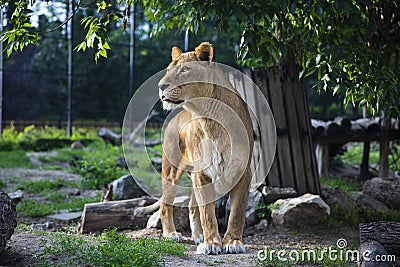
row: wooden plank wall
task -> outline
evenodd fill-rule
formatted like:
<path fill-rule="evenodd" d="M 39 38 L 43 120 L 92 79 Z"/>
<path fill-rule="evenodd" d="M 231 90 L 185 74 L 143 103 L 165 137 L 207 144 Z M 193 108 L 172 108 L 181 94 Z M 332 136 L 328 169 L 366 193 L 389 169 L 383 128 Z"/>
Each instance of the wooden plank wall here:
<path fill-rule="evenodd" d="M 272 111 L 275 121 L 277 136 L 277 143 L 274 160 L 272 166 L 265 182 L 267 185 L 275 187 L 291 187 L 295 189 L 299 195 L 307 193 L 320 194 L 321 191 L 314 148 L 311 137 L 311 128 L 307 98 L 305 90 L 301 83 L 294 82 L 297 77 L 298 69 L 288 66 L 282 71 L 281 67 L 275 67 L 266 69 L 244 70 L 245 74 L 250 77 L 265 96 Z M 259 127 L 261 131 L 265 131 L 268 126 L 268 122 L 263 110 L 258 109 L 257 100 L 254 93 L 257 87 L 250 91 L 246 85 L 246 90 L 235 77 L 229 77 L 232 84 L 249 103 L 255 103 L 257 116 L 261 119 Z M 253 162 L 258 160 L 259 158 L 267 160 L 268 151 L 265 151 L 266 145 L 260 150 L 260 143 L 256 141 L 253 156 Z M 261 162 L 261 168 L 269 167 L 265 162 Z M 261 142 L 268 142 L 268 140 L 261 140 Z M 263 177 L 259 177 L 256 179 L 263 179 Z M 252 170 L 255 168 L 253 163 Z"/>

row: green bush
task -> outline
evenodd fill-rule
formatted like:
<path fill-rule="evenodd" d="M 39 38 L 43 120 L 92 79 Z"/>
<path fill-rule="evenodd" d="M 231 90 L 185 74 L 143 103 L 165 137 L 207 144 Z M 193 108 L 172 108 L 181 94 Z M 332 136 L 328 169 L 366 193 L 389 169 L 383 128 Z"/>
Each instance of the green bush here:
<path fill-rule="evenodd" d="M 102 142 L 97 142 L 92 144 L 88 153 L 84 153 L 81 160 L 75 160 L 73 170 L 76 173 L 81 175 L 82 179 L 82 187 L 86 189 L 101 189 L 102 185 L 110 182 L 124 175 L 129 173 L 129 171 L 117 165 L 117 158 L 123 157 L 122 148 L 118 146 L 113 146 L 109 144 L 105 144 Z"/>
<path fill-rule="evenodd" d="M 0 139 L 0 151 L 10 151 L 18 149 L 32 151 L 45 151 L 70 146 L 73 141 L 79 140 L 83 145 L 87 145 L 96 140 L 101 140 L 97 135 L 97 131 L 93 130 L 89 131 L 84 129 L 73 129 L 73 135 L 69 139 L 66 130 L 64 130 L 53 127 L 36 128 L 32 125 L 25 127 L 23 131 L 20 132 L 16 131 L 14 126 L 12 123 L 9 127 L 5 128 Z"/>

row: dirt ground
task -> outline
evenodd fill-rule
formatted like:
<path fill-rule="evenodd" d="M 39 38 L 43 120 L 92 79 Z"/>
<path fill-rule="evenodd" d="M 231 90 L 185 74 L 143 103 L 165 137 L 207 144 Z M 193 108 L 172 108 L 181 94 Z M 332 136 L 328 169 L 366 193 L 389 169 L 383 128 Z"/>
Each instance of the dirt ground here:
<path fill-rule="evenodd" d="M 189 238 L 189 234 L 185 232 L 184 242 L 188 249 L 188 258 L 182 258 L 175 256 L 167 256 L 161 266 L 180 266 L 189 267 L 198 266 L 202 267 L 211 266 L 219 266 L 223 267 L 234 266 L 257 266 L 257 253 L 267 247 L 275 249 L 294 249 L 302 247 L 335 247 L 336 243 L 339 238 L 344 238 L 350 243 L 357 242 L 357 233 L 354 231 L 346 231 L 346 233 L 322 233 L 300 232 L 286 230 L 270 227 L 262 232 L 257 231 L 257 233 L 251 229 L 247 230 L 244 236 L 244 241 L 247 252 L 242 254 L 202 255 L 195 254 L 196 248 Z M 7 250 L 0 258 L 0 266 L 16 267 L 23 266 L 39 266 L 41 262 L 40 255 L 44 251 L 46 240 L 50 239 L 48 235 L 30 231 L 17 231 L 9 241 Z M 157 237 L 161 236 L 161 230 L 155 229 L 142 229 L 144 230 L 128 231 L 126 233 L 134 238 L 138 238 L 142 236 L 153 237 Z M 57 259 L 53 262 L 56 263 Z"/>
<path fill-rule="evenodd" d="M 266 229 L 256 230 L 252 228 L 245 229 L 245 234 L 243 239 L 247 252 L 243 254 L 239 254 L 235 255 L 231 254 L 214 255 L 208 256 L 195 254 L 196 248 L 189 238 L 189 233 L 184 233 L 184 242 L 187 246 L 188 250 L 188 258 L 181 258 L 174 256 L 167 256 L 161 265 L 168 266 L 256 266 L 257 253 L 266 247 L 277 249 L 294 249 L 302 247 L 335 247 L 336 243 L 339 238 L 345 238 L 349 244 L 357 245 L 358 241 L 358 231 L 350 229 L 343 229 L 338 233 L 323 231 L 318 231 L 294 229 L 295 230 L 280 229 L 269 225 Z M 40 255 L 44 250 L 46 242 L 49 238 L 48 235 L 38 232 L 26 230 L 17 230 L 8 242 L 6 251 L 0 257 L 0 267 L 3 266 L 15 267 L 20 266 L 40 266 L 41 262 Z M 66 181 L 76 181 L 79 176 L 62 171 L 30 169 L 17 168 L 15 169 L 0 169 L 0 177 L 13 177 L 26 178 L 31 180 L 60 178 Z M 157 229 L 141 229 L 143 230 L 126 231 L 133 239 L 142 236 L 156 237 L 161 236 L 161 231 Z M 18 223 L 24 223 L 28 225 L 35 223 L 42 223 L 47 220 L 44 217 L 34 220 L 29 219 Z M 55 221 L 58 229 L 62 229 L 70 226 Z M 7 185 L 6 191 L 11 192 L 15 189 L 12 184 Z M 86 192 L 91 195 L 94 192 Z M 57 263 L 57 258 L 54 263 Z"/>

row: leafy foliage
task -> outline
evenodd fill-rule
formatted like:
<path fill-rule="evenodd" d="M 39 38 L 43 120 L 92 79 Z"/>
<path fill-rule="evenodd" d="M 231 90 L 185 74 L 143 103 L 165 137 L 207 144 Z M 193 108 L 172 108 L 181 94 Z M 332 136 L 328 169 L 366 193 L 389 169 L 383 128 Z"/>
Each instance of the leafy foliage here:
<path fill-rule="evenodd" d="M 109 144 L 103 144 L 103 142 L 93 143 L 90 153 L 84 153 L 81 159 L 75 161 L 75 166 L 73 167 L 73 171 L 81 175 L 82 179 L 81 186 L 88 189 L 101 189 L 103 184 L 106 184 L 124 175 L 129 173 L 127 170 L 117 165 L 117 158 L 123 158 L 122 148 L 117 146 L 113 146 Z"/>
<path fill-rule="evenodd" d="M 36 44 L 39 38 L 38 33 L 33 31 L 31 28 L 30 18 L 33 11 L 28 8 L 28 2 L 24 0 L 20 0 L 15 3 L 15 8 L 11 17 L 10 21 L 11 29 L 2 33 L 1 37 L 1 41 L 5 42 L 5 49 L 9 57 L 14 51 L 22 51 L 27 45 L 32 44 Z M 8 1 L 1 1 L 0 3 L 1 7 Z"/>
<path fill-rule="evenodd" d="M 315 74 L 318 78 L 317 89 L 322 90 L 330 90 L 335 94 L 342 94 L 346 104 L 367 105 L 373 113 L 383 112 L 387 116 L 400 116 L 399 103 L 400 51 L 398 44 L 400 33 L 400 5 L 394 0 L 379 1 L 375 0 L 367 0 L 351 1 L 347 0 L 311 1 L 242 0 L 226 1 L 191 1 L 148 0 L 138 1 L 124 0 L 118 3 L 107 0 L 96 0 L 97 13 L 86 16 L 81 22 L 88 30 L 83 42 L 76 49 L 83 50 L 89 47 L 97 48 L 95 59 L 108 56 L 108 28 L 117 21 L 125 28 L 131 4 L 143 3 L 145 16 L 152 24 L 151 29 L 155 37 L 170 29 L 184 30 L 188 29 L 195 33 L 203 31 L 205 23 L 211 22 L 223 32 L 242 30 L 237 55 L 238 62 L 245 66 L 254 67 L 269 66 L 286 61 L 299 63 L 303 69 L 299 74 L 300 78 Z M 3 33 L 8 42 L 6 49 L 22 48 L 20 44 L 33 43 L 38 39 L 27 30 L 26 18 L 30 14 L 27 6 L 20 1 L 16 9 L 12 27 Z"/>

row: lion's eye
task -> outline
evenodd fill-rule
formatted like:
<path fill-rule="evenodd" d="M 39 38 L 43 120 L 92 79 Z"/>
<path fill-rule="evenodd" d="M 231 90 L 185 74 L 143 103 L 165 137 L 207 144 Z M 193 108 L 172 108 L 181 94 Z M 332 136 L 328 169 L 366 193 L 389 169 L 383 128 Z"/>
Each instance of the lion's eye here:
<path fill-rule="evenodd" d="M 190 68 L 186 66 L 182 66 L 184 67 L 181 67 L 180 72 L 183 73 L 181 72 L 185 72 L 189 70 L 190 70 Z"/>

